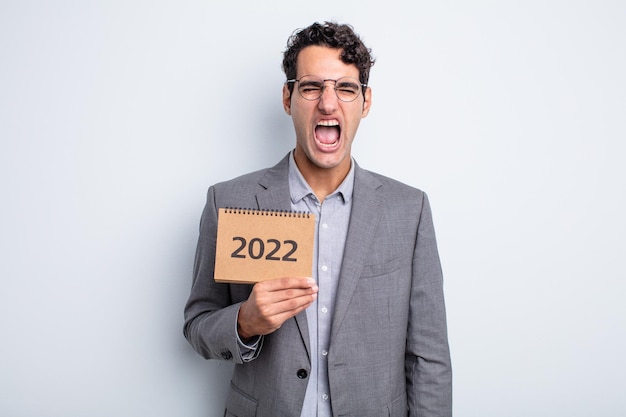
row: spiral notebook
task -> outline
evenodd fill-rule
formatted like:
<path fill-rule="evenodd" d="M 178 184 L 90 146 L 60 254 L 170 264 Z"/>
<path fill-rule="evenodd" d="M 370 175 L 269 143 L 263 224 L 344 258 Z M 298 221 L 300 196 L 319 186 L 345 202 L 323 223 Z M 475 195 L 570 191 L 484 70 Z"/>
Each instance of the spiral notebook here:
<path fill-rule="evenodd" d="M 233 208 L 220 208 L 218 212 L 218 221 L 216 259 L 214 277 L 216 282 L 251 283 L 282 277 L 308 277 L 312 275 L 312 264 L 314 241 L 315 218 L 313 214 L 304 212 L 261 210 Z"/>

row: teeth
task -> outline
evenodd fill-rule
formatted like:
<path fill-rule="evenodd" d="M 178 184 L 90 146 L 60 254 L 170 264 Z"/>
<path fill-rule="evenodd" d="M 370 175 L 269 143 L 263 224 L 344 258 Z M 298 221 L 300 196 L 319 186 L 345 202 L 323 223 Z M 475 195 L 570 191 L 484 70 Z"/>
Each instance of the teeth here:
<path fill-rule="evenodd" d="M 323 120 L 318 122 L 318 125 L 323 126 L 338 126 L 339 124 L 340 123 L 336 120 Z"/>

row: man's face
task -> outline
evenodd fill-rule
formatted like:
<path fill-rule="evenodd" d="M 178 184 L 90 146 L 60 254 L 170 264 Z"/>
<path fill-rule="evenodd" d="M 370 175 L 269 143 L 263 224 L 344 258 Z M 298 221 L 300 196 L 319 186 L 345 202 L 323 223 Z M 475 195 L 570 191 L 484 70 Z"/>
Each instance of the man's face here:
<path fill-rule="evenodd" d="M 361 119 L 368 114 L 371 103 L 371 92 L 368 87 L 364 98 L 362 93 L 352 102 L 340 101 L 335 92 L 333 81 L 327 81 L 321 97 L 316 100 L 310 101 L 303 98 L 298 91 L 298 83 L 295 83 L 291 95 L 286 85 L 283 89 L 283 103 L 285 111 L 292 116 L 296 135 L 296 160 L 301 170 L 313 173 L 323 170 L 334 170 L 339 174 L 346 175 L 350 167 L 351 146 L 357 131 Z M 340 58 L 341 50 L 320 46 L 308 46 L 300 52 L 297 59 L 297 79 L 307 76 L 314 76 L 322 80 L 336 80 L 346 76 L 359 80 L 359 71 L 355 65 L 342 62 Z"/>

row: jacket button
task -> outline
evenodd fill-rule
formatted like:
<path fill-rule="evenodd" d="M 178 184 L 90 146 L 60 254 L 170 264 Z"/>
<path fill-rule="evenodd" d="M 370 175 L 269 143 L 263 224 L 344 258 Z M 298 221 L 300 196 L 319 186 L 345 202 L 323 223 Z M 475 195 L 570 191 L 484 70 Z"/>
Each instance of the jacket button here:
<path fill-rule="evenodd" d="M 308 377 L 308 373 L 307 370 L 303 369 L 301 369 L 297 371 L 297 375 L 299 379 L 304 379 Z"/>
<path fill-rule="evenodd" d="M 221 352 L 221 355 L 223 359 L 228 360 L 232 359 L 232 353 L 228 350 L 224 350 L 226 351 Z"/>

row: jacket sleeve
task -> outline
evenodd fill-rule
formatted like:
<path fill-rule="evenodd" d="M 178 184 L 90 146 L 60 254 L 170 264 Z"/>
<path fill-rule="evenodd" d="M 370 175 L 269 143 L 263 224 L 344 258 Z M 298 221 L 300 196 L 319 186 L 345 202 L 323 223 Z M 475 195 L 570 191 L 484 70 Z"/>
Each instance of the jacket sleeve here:
<path fill-rule="evenodd" d="M 201 218 L 198 243 L 194 263 L 192 288 L 184 312 L 184 335 L 193 348 L 203 357 L 209 359 L 220 359 L 239 363 L 243 361 L 236 331 L 236 322 L 240 304 L 248 297 L 251 286 L 240 284 L 233 286 L 223 283 L 215 283 L 214 278 L 214 272 L 217 230 L 217 207 L 215 197 L 215 190 L 212 186 L 208 192 L 206 204 Z"/>
<path fill-rule="evenodd" d="M 452 415 L 452 374 L 447 332 L 446 316 L 443 291 L 443 279 L 436 241 L 431 211 L 427 196 L 424 193 L 412 266 L 413 272 L 411 291 L 405 367 L 407 382 L 408 405 L 411 417 L 448 417 Z"/>

